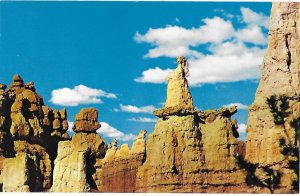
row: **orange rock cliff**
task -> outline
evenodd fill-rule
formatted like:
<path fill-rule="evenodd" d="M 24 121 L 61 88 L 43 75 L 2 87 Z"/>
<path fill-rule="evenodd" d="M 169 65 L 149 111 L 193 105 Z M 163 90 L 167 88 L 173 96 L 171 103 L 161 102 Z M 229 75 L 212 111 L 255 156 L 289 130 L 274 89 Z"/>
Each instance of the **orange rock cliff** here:
<path fill-rule="evenodd" d="M 261 67 L 262 75 L 253 104 L 250 106 L 246 142 L 238 141 L 237 121 L 231 118 L 237 111 L 236 107 L 202 111 L 195 109 L 187 78 L 189 76 L 188 63 L 184 57 L 177 58 L 178 67 L 168 75 L 167 97 L 164 107 L 153 112 L 158 118 L 154 130 L 146 139 L 147 131 L 141 130 L 131 148 L 126 143 L 119 147 L 116 139 L 109 144 L 95 131 L 101 127 L 98 121 L 98 111 L 93 108 L 84 108 L 76 115 L 73 130 L 75 134 L 70 138 L 68 132 L 67 109 L 57 110 L 45 106 L 42 98 L 36 91 L 33 82 L 25 83 L 19 75 L 15 75 L 9 87 L 0 83 L 0 187 L 2 192 L 191 192 L 214 193 L 299 193 L 299 169 L 300 89 L 300 70 L 298 25 L 300 3 L 273 3 L 271 16 L 267 50 Z"/>

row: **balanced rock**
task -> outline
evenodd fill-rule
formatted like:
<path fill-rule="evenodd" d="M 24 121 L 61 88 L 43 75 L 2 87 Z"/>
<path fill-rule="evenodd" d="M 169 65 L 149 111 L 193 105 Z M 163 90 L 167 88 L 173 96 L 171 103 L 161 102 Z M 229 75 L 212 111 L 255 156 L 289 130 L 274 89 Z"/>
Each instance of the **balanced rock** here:
<path fill-rule="evenodd" d="M 96 109 L 92 108 L 83 108 L 76 116 L 76 122 L 74 123 L 73 130 L 75 132 L 94 132 L 101 127 L 100 123 L 98 123 L 98 112 Z"/>

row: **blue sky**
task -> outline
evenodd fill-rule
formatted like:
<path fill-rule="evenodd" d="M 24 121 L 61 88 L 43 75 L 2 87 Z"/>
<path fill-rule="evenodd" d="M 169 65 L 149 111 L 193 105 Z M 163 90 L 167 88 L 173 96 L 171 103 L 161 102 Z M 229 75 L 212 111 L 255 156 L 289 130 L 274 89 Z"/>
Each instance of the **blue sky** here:
<path fill-rule="evenodd" d="M 0 2 L 0 83 L 9 84 L 13 75 L 18 72 L 26 82 L 34 81 L 38 92 L 43 97 L 46 104 L 56 109 L 67 108 L 69 122 L 74 121 L 75 114 L 83 107 L 96 107 L 99 111 L 99 121 L 104 122 L 100 129 L 101 135 L 108 143 L 116 136 L 121 143 L 125 142 L 131 144 L 133 138 L 141 129 L 146 129 L 149 133 L 153 131 L 156 118 L 151 113 L 154 108 L 160 108 L 166 97 L 166 87 L 165 78 L 167 73 L 176 67 L 175 56 L 186 55 L 190 63 L 190 75 L 189 80 L 195 105 L 202 110 L 209 109 L 215 109 L 238 102 L 240 106 L 239 112 L 234 116 L 241 126 L 241 133 L 247 123 L 247 108 L 253 101 L 259 78 L 259 65 L 262 61 L 264 49 L 266 48 L 267 23 L 272 3 L 236 3 L 173 2 Z"/>

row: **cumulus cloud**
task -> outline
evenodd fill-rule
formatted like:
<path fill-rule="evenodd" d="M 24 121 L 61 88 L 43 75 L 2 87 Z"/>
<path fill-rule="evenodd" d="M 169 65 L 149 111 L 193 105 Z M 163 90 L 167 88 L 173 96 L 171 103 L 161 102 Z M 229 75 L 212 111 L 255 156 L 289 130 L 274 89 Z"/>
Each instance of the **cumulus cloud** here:
<path fill-rule="evenodd" d="M 243 110 L 247 110 L 248 108 L 248 106 L 241 103 L 232 103 L 222 106 L 228 108 L 229 108 L 233 106 L 237 106 L 238 109 Z"/>
<path fill-rule="evenodd" d="M 128 134 L 126 134 L 113 127 L 107 123 L 105 122 L 100 122 L 101 126 L 97 131 L 97 133 L 102 134 L 103 136 L 115 139 L 122 141 L 124 141 L 135 140 L 136 136 L 135 135 L 130 133 Z"/>
<path fill-rule="evenodd" d="M 134 40 L 140 43 L 142 42 L 149 43 L 155 46 L 155 48 L 149 50 L 145 57 L 154 58 L 162 56 L 173 57 L 181 56 L 182 55 L 197 56 L 200 54 L 195 50 L 190 49 L 191 46 L 196 46 L 200 44 L 211 43 L 219 43 L 227 39 L 231 38 L 234 31 L 233 27 L 231 23 L 219 17 L 212 18 L 203 19 L 204 25 L 196 28 L 187 29 L 183 27 L 169 25 L 164 28 L 160 28 L 154 29 L 150 28 L 147 33 L 143 35 L 138 32 L 134 35 Z"/>
<path fill-rule="evenodd" d="M 246 133 L 246 131 L 247 125 L 243 123 L 239 124 L 238 125 L 238 132 L 241 133 Z"/>
<path fill-rule="evenodd" d="M 144 117 L 140 117 L 138 118 L 132 118 L 128 119 L 129 121 L 140 122 L 156 122 L 157 120 L 158 119 Z"/>
<path fill-rule="evenodd" d="M 269 22 L 269 17 L 263 14 L 264 13 L 259 13 L 255 12 L 252 10 L 248 8 L 243 7 L 239 10 L 241 10 L 243 22 L 244 22 L 249 25 L 256 25 L 261 26 L 265 28 L 268 28 Z"/>
<path fill-rule="evenodd" d="M 151 83 L 164 83 L 166 82 L 168 73 L 172 71 L 172 69 L 164 69 L 166 70 L 161 69 L 158 67 L 157 67 L 153 69 L 149 69 L 143 72 L 141 77 L 135 78 L 134 81 L 142 83 L 146 83 L 150 82 Z"/>
<path fill-rule="evenodd" d="M 190 84 L 190 85 L 194 86 L 205 83 L 228 82 L 239 81 L 244 80 L 255 79 L 259 77 L 259 66 L 263 59 L 264 50 L 256 47 L 250 48 L 241 43 L 236 43 L 226 42 L 208 49 L 213 53 L 205 55 L 203 58 L 189 60 L 190 64 L 190 75 L 188 79 Z"/>
<path fill-rule="evenodd" d="M 250 18 L 259 18 L 259 20 L 264 21 L 269 18 L 260 13 L 256 13 L 248 8 L 241 8 L 242 16 L 242 22 L 247 24 L 242 28 L 234 28 L 231 21 L 223 19 L 219 17 L 207 18 L 203 20 L 203 25 L 197 28 L 192 28 L 188 29 L 180 26 L 167 26 L 163 28 L 150 29 L 143 35 L 138 32 L 135 34 L 134 38 L 138 43 L 143 42 L 151 44 L 152 47 L 145 56 L 149 58 L 166 57 L 176 57 L 184 54 L 188 59 L 189 63 L 190 75 L 188 79 L 191 86 L 196 86 L 206 83 L 229 82 L 234 82 L 244 80 L 254 80 L 260 78 L 259 66 L 263 60 L 264 50 L 268 41 L 261 28 L 266 26 L 257 24 Z M 157 67 L 145 70 L 140 77 L 135 78 L 135 82 L 154 83 L 165 83 L 167 75 L 172 69 L 162 69 Z M 207 52 L 203 53 L 196 49 L 199 45 L 207 48 Z M 250 47 L 247 43 L 253 44 Z"/>
<path fill-rule="evenodd" d="M 238 30 L 236 35 L 237 39 L 241 41 L 258 45 L 263 45 L 267 43 L 267 39 L 265 35 L 264 35 L 262 30 L 259 26 L 255 25 L 252 25 L 240 30 Z"/>
<path fill-rule="evenodd" d="M 51 102 L 56 105 L 65 106 L 77 106 L 81 104 L 101 104 L 102 102 L 103 101 L 99 98 L 102 97 L 114 99 L 118 97 L 116 95 L 112 93 L 108 93 L 100 89 L 98 89 L 90 88 L 84 85 L 80 84 L 80 85 L 74 87 L 73 89 L 67 88 L 56 89 L 51 92 L 51 97 L 50 102 Z"/>
<path fill-rule="evenodd" d="M 139 107 L 131 105 L 124 105 L 120 104 L 120 110 L 125 112 L 134 113 L 148 113 L 152 114 L 154 110 L 158 109 L 152 105 Z"/>

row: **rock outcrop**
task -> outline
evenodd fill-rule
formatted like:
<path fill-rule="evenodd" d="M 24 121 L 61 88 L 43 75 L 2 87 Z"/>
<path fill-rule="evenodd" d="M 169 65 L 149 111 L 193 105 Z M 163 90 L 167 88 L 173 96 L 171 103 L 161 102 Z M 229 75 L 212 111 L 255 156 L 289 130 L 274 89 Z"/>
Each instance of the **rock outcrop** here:
<path fill-rule="evenodd" d="M 278 193 L 282 192 L 286 193 L 293 189 L 298 191 L 299 183 L 297 175 L 299 168 L 299 156 L 297 146 L 299 150 L 299 143 L 297 143 L 297 137 L 299 137 L 300 107 L 300 48 L 300 41 L 299 32 L 300 16 L 299 3 L 283 3 L 275 2 L 272 6 L 268 39 L 268 45 L 261 68 L 262 73 L 258 89 L 257 89 L 254 102 L 249 109 L 249 115 L 246 142 L 246 153 L 245 157 L 247 161 L 253 164 L 258 164 L 259 167 L 266 167 L 280 178 L 278 183 L 272 182 L 278 189 Z M 291 166 L 291 163 L 295 165 L 297 166 Z"/>
<path fill-rule="evenodd" d="M 97 186 L 95 180 L 93 176 L 95 172 L 95 167 L 96 159 L 102 159 L 105 155 L 107 148 L 107 146 L 103 139 L 95 131 L 100 127 L 100 123 L 98 121 L 98 110 L 91 108 L 89 109 L 82 109 L 76 116 L 76 121 L 74 125 L 73 129 L 76 133 L 70 141 L 63 141 L 59 143 L 58 150 L 57 158 L 55 159 L 55 163 L 53 179 L 53 185 L 51 191 L 56 192 L 87 192 L 91 189 L 97 190 Z"/>

